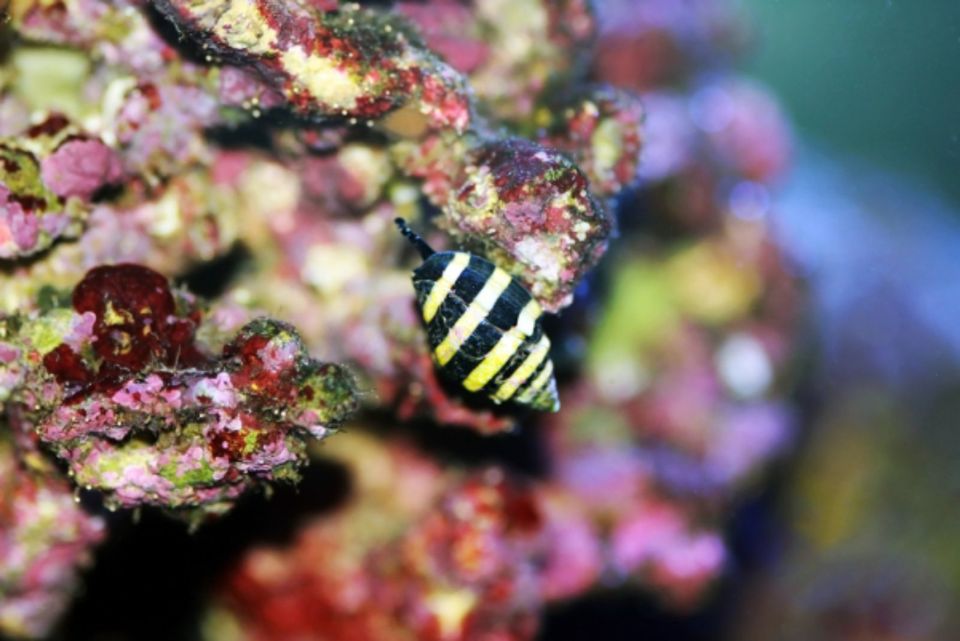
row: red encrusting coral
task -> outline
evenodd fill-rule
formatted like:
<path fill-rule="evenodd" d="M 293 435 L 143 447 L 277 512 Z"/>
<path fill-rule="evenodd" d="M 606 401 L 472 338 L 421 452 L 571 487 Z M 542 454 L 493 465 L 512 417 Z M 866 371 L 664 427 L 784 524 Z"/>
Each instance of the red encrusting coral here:
<path fill-rule="evenodd" d="M 122 264 L 99 267 L 89 271 L 75 288 L 72 295 L 73 308 L 78 314 L 93 313 L 96 319 L 92 328 L 94 350 L 107 366 L 114 366 L 134 372 L 142 370 L 152 362 L 169 366 L 180 364 L 186 367 L 202 366 L 207 359 L 197 349 L 194 343 L 194 336 L 199 317 L 199 310 L 191 309 L 188 316 L 179 315 L 167 279 L 143 265 Z"/>

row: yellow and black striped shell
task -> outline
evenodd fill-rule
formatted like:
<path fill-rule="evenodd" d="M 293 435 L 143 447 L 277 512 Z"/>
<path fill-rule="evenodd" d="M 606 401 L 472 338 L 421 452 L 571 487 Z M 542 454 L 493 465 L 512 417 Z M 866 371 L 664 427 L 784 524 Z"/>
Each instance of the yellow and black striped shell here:
<path fill-rule="evenodd" d="M 412 274 L 416 297 L 424 321 L 434 360 L 444 378 L 454 381 L 470 392 L 483 393 L 497 403 L 509 401 L 544 411 L 558 411 L 559 401 L 549 352 L 551 343 L 540 325 L 542 311 L 539 304 L 517 280 L 484 258 L 462 252 L 433 252 L 398 220 L 405 234 L 421 248 L 424 261 Z"/>

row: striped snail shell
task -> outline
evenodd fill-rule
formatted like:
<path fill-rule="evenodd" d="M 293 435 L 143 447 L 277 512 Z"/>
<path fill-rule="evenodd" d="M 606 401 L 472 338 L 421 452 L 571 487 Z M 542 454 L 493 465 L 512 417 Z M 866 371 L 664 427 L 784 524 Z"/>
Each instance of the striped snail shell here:
<path fill-rule="evenodd" d="M 541 326 L 542 308 L 520 282 L 485 258 L 460 251 L 436 252 L 401 219 L 395 220 L 403 235 L 419 250 L 424 262 L 412 272 L 416 298 L 425 325 L 433 358 L 442 376 L 460 385 L 469 392 L 485 394 L 496 403 L 511 402 L 545 411 L 557 411 L 560 405 L 550 356 L 550 343 Z"/>

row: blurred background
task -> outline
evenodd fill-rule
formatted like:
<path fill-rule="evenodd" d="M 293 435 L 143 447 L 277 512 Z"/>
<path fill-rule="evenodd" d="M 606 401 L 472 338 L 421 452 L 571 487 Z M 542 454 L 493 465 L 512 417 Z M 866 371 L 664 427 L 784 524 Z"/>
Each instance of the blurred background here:
<path fill-rule="evenodd" d="M 780 557 L 751 587 L 730 638 L 905 639 L 956 638 L 960 585 L 960 554 L 954 544 L 960 534 L 960 437 L 956 431 L 960 414 L 960 325 L 956 321 L 960 305 L 960 84 L 960 3 L 946 1 L 900 2 L 893 0 L 797 3 L 747 0 L 742 4 L 756 27 L 757 44 L 744 69 L 773 88 L 792 118 L 799 140 L 795 165 L 780 192 L 776 226 L 780 240 L 805 271 L 814 303 L 813 328 L 818 348 L 810 392 L 814 403 L 805 445 L 785 478 L 776 502 L 786 528 Z"/>
<path fill-rule="evenodd" d="M 775 90 L 805 140 L 829 144 L 831 151 L 861 159 L 877 167 L 907 176 L 950 198 L 954 204 L 960 201 L 960 185 L 956 179 L 960 152 L 960 89 L 956 81 L 960 48 L 960 4 L 946 0 L 919 1 L 873 0 L 792 2 L 756 0 L 740 0 L 755 28 L 756 45 L 743 62 L 743 69 Z"/>

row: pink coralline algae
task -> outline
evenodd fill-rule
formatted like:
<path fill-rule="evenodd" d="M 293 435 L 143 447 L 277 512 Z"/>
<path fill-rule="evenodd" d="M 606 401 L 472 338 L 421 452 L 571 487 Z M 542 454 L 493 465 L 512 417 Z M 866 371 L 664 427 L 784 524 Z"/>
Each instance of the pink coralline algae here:
<path fill-rule="evenodd" d="M 117 155 L 100 141 L 79 139 L 66 142 L 52 154 L 41 162 L 41 171 L 44 182 L 54 193 L 63 198 L 75 196 L 88 201 L 101 186 L 119 183 L 122 176 L 122 172 Z"/>
<path fill-rule="evenodd" d="M 714 532 L 692 532 L 686 518 L 670 507 L 653 504 L 646 506 L 635 515 L 629 516 L 616 526 L 611 538 L 611 553 L 616 567 L 624 572 L 643 573 L 647 582 L 661 589 L 666 597 L 680 604 L 690 603 L 700 597 L 704 589 L 725 563 L 728 554 L 720 536 Z"/>
<path fill-rule="evenodd" d="M 216 176 L 205 170 L 197 169 L 180 173 L 148 196 L 142 193 L 143 184 L 128 184 L 130 202 L 114 204 L 97 203 L 88 216 L 82 238 L 77 243 L 60 243 L 52 247 L 42 261 L 22 262 L 10 267 L 10 278 L 0 279 L 0 309 L 7 313 L 34 308 L 41 289 L 45 286 L 68 290 L 75 286 L 85 272 L 99 265 L 134 261 L 165 273 L 178 273 L 198 261 L 209 260 L 225 253 L 236 239 L 238 218 L 246 213 L 240 200 L 244 194 L 217 187 Z"/>
<path fill-rule="evenodd" d="M 352 377 L 338 365 L 320 363 L 309 358 L 296 330 L 283 322 L 261 319 L 250 322 L 225 344 L 218 356 L 195 340 L 203 315 L 192 298 L 172 293 L 165 278 L 147 268 L 128 264 L 92 269 L 72 292 L 72 308 L 54 308 L 18 321 L 19 331 L 5 341 L 19 352 L 21 382 L 7 393 L 28 408 L 24 415 L 43 443 L 64 460 L 75 483 L 100 490 L 112 506 L 154 505 L 204 514 L 228 510 L 231 501 L 260 481 L 297 479 L 297 469 L 304 461 L 304 437 L 325 438 L 355 407 Z"/>
<path fill-rule="evenodd" d="M 93 549 L 105 537 L 105 522 L 99 517 L 89 514 L 75 502 L 72 488 L 51 469 L 28 469 L 12 446 L 6 425 L 0 425 L 0 628 L 4 633 L 19 637 L 42 637 L 48 634 L 70 602 L 79 584 L 79 570 L 90 563 Z"/>
<path fill-rule="evenodd" d="M 114 116 L 111 132 L 121 150 L 126 168 L 131 174 L 152 177 L 174 175 L 204 158 L 209 148 L 197 136 L 198 130 L 218 124 L 217 105 L 212 90 L 181 83 L 142 83 L 127 89 L 122 98 L 122 102 Z"/>
<path fill-rule="evenodd" d="M 590 45 L 596 33 L 596 23 L 590 3 L 583 0 L 471 0 L 465 3 L 454 0 L 430 0 L 424 3 L 411 1 L 399 3 L 398 9 L 419 27 L 428 45 L 443 56 L 456 69 L 468 75 L 470 85 L 485 106 L 499 119 L 515 124 L 523 123 L 533 118 L 540 97 L 550 85 L 578 78 L 589 59 Z"/>
<path fill-rule="evenodd" d="M 55 114 L 26 130 L 21 137 L 0 139 L 0 258 L 12 258 L 34 254 L 47 248 L 60 237 L 78 234 L 80 224 L 89 212 L 91 196 L 102 187 L 119 182 L 123 175 L 117 155 L 99 140 L 85 136 L 63 116 Z"/>

